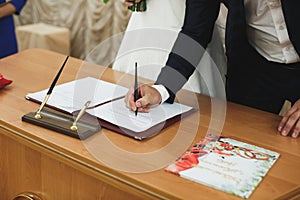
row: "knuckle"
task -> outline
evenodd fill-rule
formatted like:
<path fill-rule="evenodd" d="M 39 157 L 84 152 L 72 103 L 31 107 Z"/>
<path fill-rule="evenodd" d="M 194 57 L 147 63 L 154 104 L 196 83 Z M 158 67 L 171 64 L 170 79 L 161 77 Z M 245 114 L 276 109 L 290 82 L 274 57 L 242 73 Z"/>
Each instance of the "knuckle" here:
<path fill-rule="evenodd" d="M 294 114 L 290 116 L 290 120 L 293 121 L 295 121 L 300 117 L 296 114 Z"/>

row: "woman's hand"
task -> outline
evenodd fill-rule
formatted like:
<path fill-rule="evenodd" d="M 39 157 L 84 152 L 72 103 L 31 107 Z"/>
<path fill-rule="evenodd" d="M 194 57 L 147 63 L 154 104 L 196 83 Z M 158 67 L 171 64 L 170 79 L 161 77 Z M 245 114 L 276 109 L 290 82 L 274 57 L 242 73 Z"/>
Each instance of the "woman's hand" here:
<path fill-rule="evenodd" d="M 136 1 L 132 0 L 125 0 L 124 4 L 128 7 L 128 6 L 132 6 L 134 2 L 137 3 L 138 3 L 142 0 L 134 0 Z"/>
<path fill-rule="evenodd" d="M 8 2 L 6 3 L 1 7 L 0 8 L 0 18 L 1 18 L 14 14 L 16 11 L 16 9 L 14 5 Z"/>

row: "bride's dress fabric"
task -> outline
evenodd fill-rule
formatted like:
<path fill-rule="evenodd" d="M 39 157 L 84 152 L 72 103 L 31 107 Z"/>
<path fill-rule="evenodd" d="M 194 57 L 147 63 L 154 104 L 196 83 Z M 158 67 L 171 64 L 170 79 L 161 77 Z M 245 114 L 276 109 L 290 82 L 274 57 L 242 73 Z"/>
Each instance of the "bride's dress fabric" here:
<path fill-rule="evenodd" d="M 138 64 L 138 75 L 151 80 L 156 80 L 161 68 L 165 65 L 170 51 L 183 24 L 185 9 L 185 0 L 147 0 L 147 12 L 133 12 L 124 35 L 120 48 L 113 64 L 113 69 L 133 74 L 136 61 Z M 196 70 L 183 88 L 196 92 L 205 94 L 210 96 L 224 98 L 225 96 L 224 84 L 226 68 L 226 63 L 223 45 L 220 35 L 220 31 L 219 26 L 215 26 L 213 38 Z M 225 18 L 226 13 L 222 13 L 218 20 Z"/>

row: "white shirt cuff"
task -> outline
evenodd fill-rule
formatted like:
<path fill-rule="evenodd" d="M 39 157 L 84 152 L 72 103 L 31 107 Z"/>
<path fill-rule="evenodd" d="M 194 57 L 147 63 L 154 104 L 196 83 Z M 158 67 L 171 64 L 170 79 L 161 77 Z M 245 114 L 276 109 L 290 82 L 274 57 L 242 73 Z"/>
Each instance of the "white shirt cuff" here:
<path fill-rule="evenodd" d="M 166 88 L 162 85 L 152 85 L 152 87 L 156 89 L 160 94 L 162 99 L 162 102 L 161 103 L 165 102 L 170 96 Z"/>

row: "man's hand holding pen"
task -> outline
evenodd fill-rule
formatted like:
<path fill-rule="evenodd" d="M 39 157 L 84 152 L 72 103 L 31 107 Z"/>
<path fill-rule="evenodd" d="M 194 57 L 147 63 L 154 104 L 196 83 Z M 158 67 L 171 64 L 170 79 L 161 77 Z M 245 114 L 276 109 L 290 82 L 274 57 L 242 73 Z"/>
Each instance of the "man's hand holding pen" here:
<path fill-rule="evenodd" d="M 136 111 L 138 108 L 138 112 L 149 112 L 151 107 L 156 106 L 154 105 L 159 105 L 162 100 L 160 93 L 154 88 L 148 85 L 139 85 L 138 88 L 138 93 L 140 98 L 135 101 L 134 98 L 134 88 L 131 88 L 128 92 L 125 98 L 126 107 L 134 111 Z"/>
<path fill-rule="evenodd" d="M 154 88 L 147 85 L 143 85 L 139 86 L 138 81 L 137 62 L 136 61 L 135 65 L 134 88 L 130 89 L 125 98 L 125 102 L 127 107 L 132 110 L 135 111 L 135 116 L 139 112 L 149 112 L 151 106 L 156 105 L 160 103 L 162 99 L 160 93 Z"/>

